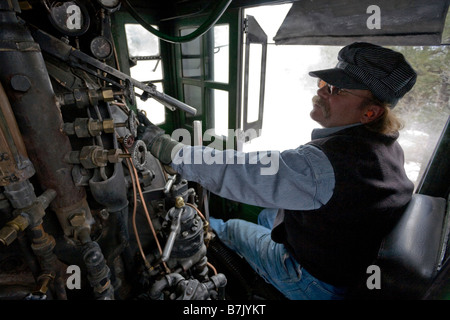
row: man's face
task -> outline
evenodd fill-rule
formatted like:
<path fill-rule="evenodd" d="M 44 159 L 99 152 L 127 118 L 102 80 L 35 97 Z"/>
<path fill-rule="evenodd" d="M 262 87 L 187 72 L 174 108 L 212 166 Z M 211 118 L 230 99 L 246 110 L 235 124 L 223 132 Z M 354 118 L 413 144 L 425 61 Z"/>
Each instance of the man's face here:
<path fill-rule="evenodd" d="M 343 90 L 331 90 L 334 92 L 330 92 L 330 88 L 326 85 L 325 85 L 317 90 L 317 95 L 312 98 L 313 108 L 310 114 L 311 118 L 325 128 L 341 126 L 364 122 L 367 108 L 360 108 L 368 103 L 367 102 L 371 97 L 370 91 L 366 90 L 347 89 Z"/>

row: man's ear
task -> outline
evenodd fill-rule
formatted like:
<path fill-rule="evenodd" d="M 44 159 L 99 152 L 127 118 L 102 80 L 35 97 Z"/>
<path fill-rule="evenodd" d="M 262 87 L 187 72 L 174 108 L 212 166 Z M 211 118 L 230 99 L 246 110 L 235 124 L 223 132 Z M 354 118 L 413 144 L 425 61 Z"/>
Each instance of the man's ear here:
<path fill-rule="evenodd" d="M 360 121 L 361 123 L 365 124 L 373 121 L 377 119 L 382 116 L 384 112 L 384 108 L 380 106 L 374 104 L 372 105 L 368 105 L 365 109 L 365 110 L 362 114 Z"/>

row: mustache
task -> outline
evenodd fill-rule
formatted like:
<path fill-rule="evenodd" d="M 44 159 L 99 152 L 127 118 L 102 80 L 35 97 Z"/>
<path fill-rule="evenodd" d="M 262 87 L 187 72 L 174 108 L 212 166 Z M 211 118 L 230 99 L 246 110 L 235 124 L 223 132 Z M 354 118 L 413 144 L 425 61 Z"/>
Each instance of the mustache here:
<path fill-rule="evenodd" d="M 312 103 L 324 108 L 326 108 L 326 104 L 324 100 L 320 97 L 316 95 L 312 99 Z"/>
<path fill-rule="evenodd" d="M 317 95 L 312 98 L 313 105 L 315 105 L 319 106 L 323 113 L 324 118 L 329 118 L 330 116 L 330 110 L 329 106 L 326 101 L 321 98 L 321 97 Z"/>

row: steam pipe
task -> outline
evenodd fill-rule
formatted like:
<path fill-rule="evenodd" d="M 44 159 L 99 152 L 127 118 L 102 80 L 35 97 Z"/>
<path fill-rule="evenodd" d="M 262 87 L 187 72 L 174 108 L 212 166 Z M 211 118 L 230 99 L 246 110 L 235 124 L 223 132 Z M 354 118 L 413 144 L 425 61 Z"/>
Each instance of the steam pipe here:
<path fill-rule="evenodd" d="M 74 185 L 71 175 L 72 166 L 64 162 L 64 155 L 71 151 L 69 139 L 61 130 L 63 123 L 62 116 L 57 103 L 39 46 L 32 37 L 28 29 L 20 24 L 14 11 L 0 10 L 0 17 L 0 69 L 0 81 L 3 86 L 8 97 L 30 159 L 36 168 L 36 176 L 45 189 L 54 189 L 58 195 L 51 205 L 57 208 L 64 208 L 79 202 L 85 197 L 85 190 Z"/>

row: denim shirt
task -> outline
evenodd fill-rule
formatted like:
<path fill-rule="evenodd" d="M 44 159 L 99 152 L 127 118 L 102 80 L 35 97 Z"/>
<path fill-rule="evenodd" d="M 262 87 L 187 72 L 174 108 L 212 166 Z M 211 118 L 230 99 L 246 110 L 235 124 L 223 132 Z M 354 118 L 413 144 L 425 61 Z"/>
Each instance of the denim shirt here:
<path fill-rule="evenodd" d="M 302 145 L 297 148 L 284 151 L 261 151 L 245 153 L 234 150 L 228 150 L 220 151 L 206 146 L 185 146 L 173 158 L 171 165 L 184 179 L 198 183 L 210 191 L 222 197 L 243 203 L 269 208 L 279 208 L 295 210 L 310 210 L 317 209 L 328 202 L 332 195 L 335 183 L 334 171 L 330 162 L 323 152 L 314 146 Z M 355 124 L 347 126 L 330 128 L 313 129 L 312 139 L 322 138 L 336 132 L 359 124 Z"/>

